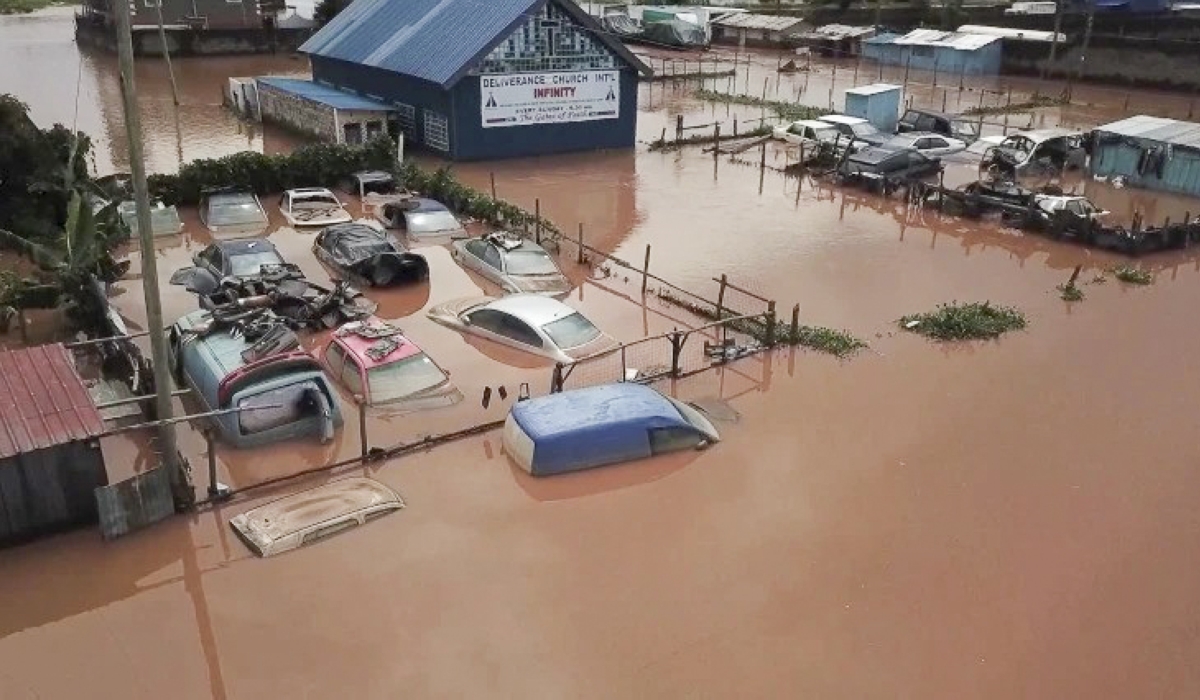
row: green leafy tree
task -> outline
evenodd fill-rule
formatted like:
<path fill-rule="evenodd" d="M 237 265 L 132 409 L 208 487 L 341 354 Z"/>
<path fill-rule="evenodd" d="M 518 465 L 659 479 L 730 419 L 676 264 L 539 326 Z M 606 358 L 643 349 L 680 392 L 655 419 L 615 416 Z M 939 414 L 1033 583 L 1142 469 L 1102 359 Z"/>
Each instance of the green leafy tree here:
<path fill-rule="evenodd" d="M 352 0 L 322 0 L 315 6 L 313 18 L 318 27 L 322 27 L 334 18 L 343 10 L 350 5 Z"/>

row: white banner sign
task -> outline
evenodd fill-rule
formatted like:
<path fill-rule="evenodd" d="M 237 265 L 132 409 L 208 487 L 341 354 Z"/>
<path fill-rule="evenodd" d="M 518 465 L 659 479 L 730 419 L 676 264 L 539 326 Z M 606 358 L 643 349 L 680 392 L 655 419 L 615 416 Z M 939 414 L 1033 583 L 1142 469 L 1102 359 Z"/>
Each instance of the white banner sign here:
<path fill-rule="evenodd" d="M 483 128 L 578 122 L 618 118 L 620 98 L 619 71 L 584 71 L 580 72 L 526 73 L 480 76 L 482 124 Z"/>

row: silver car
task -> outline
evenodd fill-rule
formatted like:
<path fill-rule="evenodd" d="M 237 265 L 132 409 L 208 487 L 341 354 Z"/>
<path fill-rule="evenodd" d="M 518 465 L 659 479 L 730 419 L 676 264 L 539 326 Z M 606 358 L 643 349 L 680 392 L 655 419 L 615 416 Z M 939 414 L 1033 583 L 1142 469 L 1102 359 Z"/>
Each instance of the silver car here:
<path fill-rule="evenodd" d="M 473 271 L 500 286 L 505 292 L 514 293 L 526 292 L 558 296 L 567 294 L 571 288 L 571 284 L 558 267 L 553 259 L 540 245 L 512 234 L 497 233 L 479 238 L 456 241 L 452 244 L 452 256 L 465 268 Z"/>
<path fill-rule="evenodd" d="M 616 341 L 601 331 L 579 312 L 551 297 L 536 294 L 520 293 L 500 298 L 478 297 L 455 300 L 432 308 L 427 314 L 432 320 L 465 333 L 473 334 L 504 345 L 561 362 L 568 363 L 617 347 Z"/>

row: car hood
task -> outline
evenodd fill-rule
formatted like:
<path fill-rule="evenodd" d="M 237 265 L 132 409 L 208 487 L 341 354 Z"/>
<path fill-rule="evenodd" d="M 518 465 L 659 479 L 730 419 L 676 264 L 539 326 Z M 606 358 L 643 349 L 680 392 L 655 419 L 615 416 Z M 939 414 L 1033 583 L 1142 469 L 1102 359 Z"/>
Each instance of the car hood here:
<path fill-rule="evenodd" d="M 326 226 L 354 221 L 353 218 L 344 208 L 331 206 L 327 208 L 307 210 L 302 209 L 286 212 L 285 216 L 296 226 Z"/>
<path fill-rule="evenodd" d="M 566 277 L 560 274 L 524 276 L 506 276 L 509 283 L 519 292 L 553 295 L 565 294 L 571 291 L 572 285 Z"/>
<path fill-rule="evenodd" d="M 448 301 L 430 308 L 427 313 L 428 317 L 435 321 L 456 327 L 460 327 L 464 325 L 460 319 L 460 315 L 468 309 L 493 301 L 493 297 L 478 296 L 460 298 Z"/>

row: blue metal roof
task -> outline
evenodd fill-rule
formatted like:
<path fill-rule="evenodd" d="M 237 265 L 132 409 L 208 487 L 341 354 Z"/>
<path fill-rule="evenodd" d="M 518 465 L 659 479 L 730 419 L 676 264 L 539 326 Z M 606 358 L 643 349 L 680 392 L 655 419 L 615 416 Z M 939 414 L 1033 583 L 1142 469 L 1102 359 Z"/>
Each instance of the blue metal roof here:
<path fill-rule="evenodd" d="M 260 84 L 264 84 L 295 95 L 339 109 L 352 110 L 392 110 L 392 107 L 380 101 L 346 92 L 330 86 L 304 79 L 277 77 L 260 77 L 255 80 Z"/>
<path fill-rule="evenodd" d="M 600 25 L 572 1 L 544 0 L 356 0 L 300 47 L 301 53 L 375 67 L 428 81 L 443 87 L 451 86 L 546 2 L 553 1 L 580 24 L 597 30 L 595 36 L 639 71 L 649 72 L 648 68 L 620 43 L 602 31 Z"/>
<path fill-rule="evenodd" d="M 649 387 L 632 383 L 618 383 L 562 392 L 519 402 L 511 409 L 511 417 L 534 442 L 531 472 L 536 475 L 561 473 L 650 456 L 649 429 L 668 427 L 686 427 L 690 425 L 668 399 Z"/>

